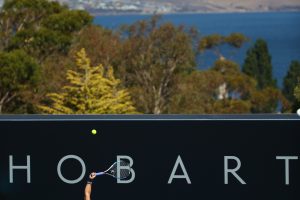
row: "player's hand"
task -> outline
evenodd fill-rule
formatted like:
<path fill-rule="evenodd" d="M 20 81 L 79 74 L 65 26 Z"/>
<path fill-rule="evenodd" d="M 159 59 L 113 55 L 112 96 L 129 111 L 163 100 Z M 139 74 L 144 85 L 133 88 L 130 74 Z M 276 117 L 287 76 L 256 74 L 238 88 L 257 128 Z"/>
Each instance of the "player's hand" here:
<path fill-rule="evenodd" d="M 89 178 L 93 180 L 96 176 L 96 173 L 94 172 L 90 174 L 89 177 Z"/>

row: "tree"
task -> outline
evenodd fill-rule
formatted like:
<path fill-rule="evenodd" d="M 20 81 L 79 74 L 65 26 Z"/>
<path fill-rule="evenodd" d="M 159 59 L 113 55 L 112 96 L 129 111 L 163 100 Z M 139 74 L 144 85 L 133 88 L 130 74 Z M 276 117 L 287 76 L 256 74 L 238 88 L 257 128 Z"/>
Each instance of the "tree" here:
<path fill-rule="evenodd" d="M 175 83 L 177 81 L 176 89 L 176 93 L 172 96 L 168 105 L 168 114 L 209 114 L 214 113 L 214 103 L 216 99 L 215 97 L 217 92 L 218 87 L 224 82 L 224 77 L 218 72 L 214 70 L 207 70 L 199 71 L 201 70 L 196 70 L 189 74 L 180 74 L 176 75 Z"/>
<path fill-rule="evenodd" d="M 75 55 L 81 48 L 85 48 L 87 53 L 88 54 L 92 64 L 101 63 L 105 66 L 109 65 L 116 66 L 119 64 L 120 56 L 121 43 L 119 34 L 115 33 L 112 31 L 99 26 L 94 25 L 90 25 L 83 28 L 76 36 L 70 50 L 70 56 Z"/>
<path fill-rule="evenodd" d="M 0 83 L 0 113 L 7 111 L 8 104 L 18 97 L 22 95 L 25 91 L 29 89 L 33 90 L 36 86 L 39 79 L 39 67 L 35 60 L 23 51 L 21 50 L 18 50 L 7 53 L 5 52 L 0 52 L 0 78 L 1 76 Z"/>
<path fill-rule="evenodd" d="M 219 114 L 248 114 L 252 111 L 250 111 L 251 107 L 251 103 L 248 101 L 237 99 L 225 99 L 223 100 L 215 101 L 213 107 L 214 105 L 214 112 L 212 113 Z"/>
<path fill-rule="evenodd" d="M 252 77 L 257 81 L 258 85 L 257 85 L 259 89 L 263 89 L 270 86 L 271 87 L 276 87 L 276 81 L 277 80 L 273 79 L 272 70 L 271 57 L 269 53 L 267 44 L 263 39 L 259 39 L 255 42 L 254 46 L 247 51 L 247 55 L 243 66 L 243 72 L 248 75 Z"/>
<path fill-rule="evenodd" d="M 226 44 L 237 49 L 237 48 L 241 48 L 241 47 L 244 43 L 248 41 L 248 38 L 242 34 L 240 33 L 231 33 L 231 34 L 227 36 L 223 36 L 219 34 L 213 34 L 206 36 L 202 37 L 200 41 L 199 42 L 198 50 L 201 52 L 203 52 L 207 50 L 212 50 L 215 55 L 218 56 L 218 59 L 224 58 L 223 54 L 221 52 L 220 47 Z"/>
<path fill-rule="evenodd" d="M 230 114 L 228 113 L 237 114 L 243 114 L 251 112 L 251 106 L 252 106 L 250 101 L 251 95 L 256 86 L 256 82 L 250 77 L 242 73 L 238 64 L 232 61 L 228 60 L 217 60 L 212 68 L 215 71 L 222 75 L 223 79 L 222 84 L 218 85 L 215 96 L 215 100 L 213 104 L 213 113 L 221 114 Z"/>
<path fill-rule="evenodd" d="M 72 38 L 66 35 L 62 34 L 55 31 L 44 28 L 40 28 L 39 30 L 35 31 L 28 29 L 18 32 L 11 40 L 8 50 L 21 49 L 25 50 L 29 54 L 33 56 L 42 64 L 46 58 L 55 53 L 61 53 L 66 54 L 71 43 Z"/>
<path fill-rule="evenodd" d="M 294 90 L 298 83 L 299 83 L 300 79 L 299 80 L 300 74 L 300 63 L 297 61 L 292 61 L 290 65 L 289 70 L 287 73 L 287 74 L 284 79 L 282 92 L 287 99 L 291 102 L 292 106 L 292 110 L 293 112 L 299 109 L 300 105 L 295 96 L 294 95 Z"/>
<path fill-rule="evenodd" d="M 121 64 L 119 65 L 118 72 L 128 88 L 132 91 L 134 101 L 139 111 L 145 113 L 150 113 L 159 114 L 167 112 L 167 106 L 174 91 L 174 87 L 177 83 L 174 80 L 176 74 L 181 73 L 187 73 L 193 70 L 195 65 L 195 55 L 190 36 L 184 31 L 183 27 L 176 27 L 170 23 L 159 24 L 155 17 L 148 21 L 140 21 L 128 27 L 124 28 L 123 36 L 126 38 L 123 42 L 121 53 Z"/>
<path fill-rule="evenodd" d="M 43 0 L 6 0 L 0 13 L 0 39 L 0 49 L 7 51 L 10 51 L 16 49 L 22 49 L 35 58 L 41 63 L 46 57 L 58 52 L 66 54 L 73 38 L 73 34 L 77 32 L 87 25 L 91 24 L 93 17 L 85 11 L 70 10 L 65 6 L 60 5 L 58 2 Z"/>
<path fill-rule="evenodd" d="M 60 32 L 60 33 L 68 35 L 81 30 L 84 26 L 89 25 L 90 25 L 93 19 L 93 18 L 88 12 L 80 10 L 65 10 L 61 12 L 53 14 L 43 20 L 42 21 L 43 28 L 44 27 L 54 31 Z"/>
<path fill-rule="evenodd" d="M 250 99 L 252 90 L 255 90 L 256 84 L 255 80 L 241 72 L 237 64 L 228 60 L 218 60 L 211 69 L 203 71 L 195 71 L 188 75 L 180 75 L 182 76 L 179 80 L 178 88 L 176 95 L 173 97 L 170 105 L 172 113 L 183 114 L 206 114 L 241 113 L 251 113 L 251 103 Z"/>
<path fill-rule="evenodd" d="M 22 96 L 18 95 L 6 108 L 5 112 L 19 112 L 25 112 L 36 113 L 36 105 L 44 98 L 46 94 L 57 90 L 62 87 L 65 81 L 63 76 L 70 65 L 71 67 L 71 56 L 69 56 L 69 49 L 73 42 L 76 35 L 86 26 L 92 23 L 93 17 L 86 11 L 70 10 L 67 6 L 63 5 L 56 1 L 42 0 L 5 0 L 0 12 L 0 51 L 8 52 L 12 52 L 17 50 L 21 50 L 36 60 L 39 65 L 41 80 L 36 88 L 26 90 L 26 96 L 22 91 Z M 23 106 L 23 110 L 19 109 Z"/>
<path fill-rule="evenodd" d="M 90 61 L 84 49 L 83 49 L 77 53 L 77 59 L 76 63 L 77 67 L 76 71 L 70 69 L 67 73 L 68 84 L 63 87 L 63 91 L 60 93 L 51 93 L 47 95 L 53 103 L 49 106 L 39 106 L 42 112 L 50 114 L 130 114 L 137 113 L 130 99 L 130 96 L 126 89 L 120 89 L 120 80 L 115 78 L 114 76 L 112 67 L 108 67 L 106 71 L 102 65 L 94 67 L 90 66 Z"/>
<path fill-rule="evenodd" d="M 278 107 L 278 103 L 280 99 L 283 104 L 284 104 L 284 99 L 283 99 L 279 90 L 273 87 L 267 87 L 261 90 L 255 90 L 252 92 L 251 99 L 251 106 L 252 104 L 251 111 L 253 113 L 274 113 Z"/>
<path fill-rule="evenodd" d="M 298 101 L 299 103 L 300 101 L 300 82 L 297 87 L 295 89 L 294 94 L 296 98 Z M 299 108 L 298 107 L 298 109 L 299 109 Z"/>
<path fill-rule="evenodd" d="M 228 60 L 217 60 L 212 68 L 212 70 L 219 72 L 223 77 L 223 83 L 218 86 L 218 91 L 219 89 L 218 95 L 217 95 L 219 99 L 224 99 L 228 98 L 235 99 L 239 98 L 241 99 L 245 99 L 249 98 L 249 95 L 253 89 L 256 83 L 253 79 L 246 75 L 241 72 L 238 64 L 232 61 Z M 222 95 L 220 93 L 220 87 L 222 84 L 224 88 L 223 91 L 224 91 Z M 223 96 L 225 97 L 220 97 Z"/>
<path fill-rule="evenodd" d="M 222 98 L 218 98 L 221 100 L 226 100 L 221 104 L 216 104 L 220 109 L 219 113 L 251 113 L 274 113 L 278 108 L 279 102 L 282 104 L 283 110 L 287 109 L 288 105 L 287 101 L 281 93 L 279 89 L 270 86 L 260 90 L 257 86 L 257 81 L 252 77 L 245 74 L 240 71 L 239 66 L 235 63 L 231 61 L 225 60 L 218 60 L 212 69 L 220 72 L 224 77 L 224 81 L 223 88 L 219 88 L 219 92 L 223 90 Z M 234 108 L 237 111 L 233 111 Z"/>
<path fill-rule="evenodd" d="M 172 97 L 169 110 L 173 114 L 235 114 L 260 113 L 273 113 L 277 111 L 279 101 L 280 103 L 281 101 L 282 107 L 286 109 L 288 104 L 286 100 L 278 89 L 273 87 L 268 87 L 262 90 L 257 88 L 257 83 L 255 79 L 241 72 L 240 68 L 235 62 L 228 60 L 217 60 L 210 70 L 200 71 L 195 71 L 190 74 L 180 74 L 178 80 L 177 93 Z"/>
<path fill-rule="evenodd" d="M 61 11 L 67 10 L 67 7 L 61 6 L 58 2 L 43 0 L 5 0 L 0 13 L 0 50 L 6 49 L 9 45 L 12 38 L 16 34 L 26 29 L 33 29 L 37 30 L 41 27 L 42 21 L 49 16 L 53 14 L 63 12 Z"/>

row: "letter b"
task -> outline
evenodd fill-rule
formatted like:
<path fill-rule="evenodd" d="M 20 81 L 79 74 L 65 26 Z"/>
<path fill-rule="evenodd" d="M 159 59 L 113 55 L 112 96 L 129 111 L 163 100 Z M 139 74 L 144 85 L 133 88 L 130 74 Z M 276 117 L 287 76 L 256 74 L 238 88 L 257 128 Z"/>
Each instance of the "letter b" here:
<path fill-rule="evenodd" d="M 135 178 L 135 172 L 132 168 L 133 164 L 133 159 L 131 157 L 123 155 L 119 155 L 118 157 L 117 155 L 118 170 L 117 172 L 119 177 L 120 173 L 120 170 L 124 169 L 125 170 L 130 170 L 131 175 L 130 179 L 125 180 L 117 179 L 117 183 L 120 184 L 127 184 L 133 182 Z M 128 160 L 129 162 L 129 166 L 121 166 L 120 163 L 121 160 Z"/>

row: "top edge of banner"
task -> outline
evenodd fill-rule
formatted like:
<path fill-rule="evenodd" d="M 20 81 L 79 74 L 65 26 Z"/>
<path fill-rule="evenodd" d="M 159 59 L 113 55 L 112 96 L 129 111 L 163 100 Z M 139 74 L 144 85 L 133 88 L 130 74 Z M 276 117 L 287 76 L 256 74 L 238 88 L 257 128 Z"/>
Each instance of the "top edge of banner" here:
<path fill-rule="evenodd" d="M 273 120 L 277 121 L 284 120 L 300 120 L 300 116 L 296 114 L 253 114 L 249 115 L 0 115 L 0 121 L 203 121 L 210 120 L 208 121 L 229 120 L 235 120 L 239 121 L 250 120 Z"/>

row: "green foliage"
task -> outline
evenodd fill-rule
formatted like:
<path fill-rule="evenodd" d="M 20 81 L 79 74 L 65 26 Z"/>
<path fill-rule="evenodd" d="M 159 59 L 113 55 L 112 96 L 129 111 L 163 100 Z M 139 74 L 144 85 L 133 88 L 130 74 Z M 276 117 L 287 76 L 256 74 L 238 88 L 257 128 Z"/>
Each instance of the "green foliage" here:
<path fill-rule="evenodd" d="M 49 16 L 47 19 L 43 20 L 42 24 L 44 27 L 54 31 L 57 31 L 64 34 L 70 34 L 74 32 L 76 32 L 82 29 L 85 25 L 90 24 L 91 24 L 93 18 L 87 12 L 83 11 L 79 11 L 75 10 L 71 11 L 70 10 L 66 10 L 66 11 Z"/>
<path fill-rule="evenodd" d="M 274 113 L 277 109 L 280 101 L 284 111 L 287 110 L 289 105 L 287 101 L 278 89 L 273 87 L 269 87 L 262 89 L 258 89 L 256 80 L 242 72 L 241 71 L 239 66 L 235 62 L 224 59 L 220 59 L 215 62 L 211 69 L 204 71 L 196 71 L 190 74 L 183 75 L 177 79 L 178 85 L 177 93 L 172 97 L 169 109 L 170 113 L 189 114 L 236 114 L 259 113 Z"/>
<path fill-rule="evenodd" d="M 218 34 L 211 34 L 213 35 L 209 35 L 204 37 L 200 40 L 199 46 L 199 50 L 202 51 L 209 49 L 215 48 L 216 47 L 224 43 L 224 37 Z"/>
<path fill-rule="evenodd" d="M 251 106 L 250 97 L 252 92 L 256 86 L 256 82 L 251 78 L 241 72 L 237 64 L 228 60 L 218 60 L 211 69 L 204 71 L 195 71 L 189 75 L 182 75 L 178 80 L 179 83 L 176 95 L 172 99 L 170 106 L 170 113 L 191 114 L 209 114 L 216 113 L 214 114 L 236 113 L 251 113 Z M 223 90 L 219 89 L 224 86 Z"/>
<path fill-rule="evenodd" d="M 295 88 L 294 93 L 295 96 L 299 103 L 300 101 L 300 84 L 297 84 L 299 85 Z M 299 108 L 298 107 L 298 109 L 299 109 Z"/>
<path fill-rule="evenodd" d="M 241 72 L 239 66 L 235 62 L 227 60 L 217 60 L 211 69 L 216 71 L 221 74 L 223 78 L 223 82 L 216 88 L 215 100 L 213 103 L 213 109 L 212 113 L 223 114 L 230 114 L 228 113 L 237 114 L 241 114 L 250 113 L 252 105 L 250 100 L 253 92 L 255 90 L 256 84 L 255 80 Z"/>
<path fill-rule="evenodd" d="M 5 24 L 9 26 L 8 27 L 17 31 L 35 26 L 37 28 L 42 20 L 53 14 L 63 12 L 61 11 L 67 10 L 67 7 L 61 5 L 57 2 L 53 1 L 41 0 L 5 0 L 1 12 L 1 18 L 9 17 L 11 21 Z M 1 21 L 5 23 L 5 20 Z"/>
<path fill-rule="evenodd" d="M 43 13 L 40 11 L 47 11 L 48 14 L 53 13 L 61 12 L 62 10 L 66 9 L 66 7 L 62 7 L 58 2 L 45 0 L 4 0 L 4 3 L 2 7 L 4 11 L 15 11 L 17 14 L 20 10 L 24 12 L 24 13 L 29 11 L 30 10 L 35 11 L 35 13 L 39 13 L 39 14 Z"/>
<path fill-rule="evenodd" d="M 214 113 L 219 114 L 246 114 L 250 113 L 250 111 L 251 105 L 249 101 L 240 100 L 236 99 L 223 99 L 225 100 L 216 101 L 214 104 Z"/>
<path fill-rule="evenodd" d="M 275 87 L 276 84 L 272 77 L 272 66 L 266 43 L 260 40 L 250 49 L 242 72 L 237 64 L 223 57 L 220 50 L 222 46 L 229 46 L 238 49 L 248 40 L 243 34 L 235 33 L 225 36 L 218 34 L 207 35 L 199 40 L 200 36 L 195 30 L 187 31 L 184 26 L 176 26 L 171 23 L 163 23 L 159 21 L 160 17 L 156 16 L 149 20 L 143 20 L 124 27 L 118 32 L 92 25 L 92 17 L 85 11 L 70 10 L 54 1 L 42 0 L 6 0 L 0 12 L 0 81 L 0 112 L 11 113 L 37 113 L 41 111 L 45 113 L 56 114 L 114 114 L 137 113 L 134 104 L 139 112 L 160 114 L 165 113 L 193 114 L 230 113 L 258 113 L 275 112 L 279 100 L 287 108 L 288 102 Z M 203 71 L 194 69 L 197 63 L 196 54 L 207 50 L 213 51 L 219 58 L 211 69 Z M 292 99 L 299 70 L 293 63 L 286 79 L 285 94 L 288 98 Z M 299 95 L 299 85 L 295 91 L 295 96 Z M 41 105 L 40 110 L 36 111 L 36 105 Z M 114 70 L 118 78 L 114 78 Z M 131 99 L 128 91 L 133 95 Z M 77 58 L 75 63 L 73 56 Z M 99 62 L 103 64 L 96 66 Z"/>
<path fill-rule="evenodd" d="M 250 94 L 255 87 L 256 83 L 253 79 L 246 75 L 241 72 L 238 64 L 232 61 L 228 60 L 217 60 L 212 68 L 212 69 L 218 72 L 223 76 L 224 82 L 225 84 L 226 82 L 226 89 L 229 97 L 232 98 L 248 99 Z"/>
<path fill-rule="evenodd" d="M 1 76 L 0 83 L 0 113 L 6 110 L 7 104 L 11 102 L 20 95 L 28 89 L 33 89 L 36 85 L 39 79 L 39 67 L 35 60 L 31 57 L 21 50 L 17 50 L 8 53 L 4 52 L 0 52 L 0 78 Z"/>
<path fill-rule="evenodd" d="M 0 15 L 0 49 L 6 49 L 9 44 L 12 37 L 20 31 L 27 29 L 32 29 L 36 30 L 40 28 L 42 20 L 53 14 L 59 13 L 68 9 L 56 2 L 50 2 L 46 0 L 6 0 L 1 10 Z"/>
<path fill-rule="evenodd" d="M 233 75 L 239 73 L 240 73 L 239 65 L 236 63 L 232 61 L 228 60 L 217 60 L 214 64 L 212 68 L 213 70 L 218 71 L 223 74 L 226 75 Z"/>
<path fill-rule="evenodd" d="M 117 66 L 120 62 L 120 55 L 121 43 L 119 34 L 113 32 L 113 31 L 94 25 L 90 25 L 83 28 L 74 39 L 73 43 L 70 50 L 70 55 L 72 56 L 76 54 L 81 48 L 85 48 L 88 55 L 89 55 L 92 64 L 101 63 L 105 66 L 108 65 Z"/>
<path fill-rule="evenodd" d="M 241 48 L 244 43 L 250 40 L 244 35 L 240 33 L 233 33 L 228 36 L 224 38 L 225 43 L 226 43 L 232 46 L 233 47 L 237 48 Z"/>
<path fill-rule="evenodd" d="M 167 105 L 174 90 L 175 81 L 174 80 L 176 74 L 189 72 L 194 69 L 195 55 L 191 41 L 191 37 L 186 33 L 184 32 L 183 27 L 177 27 L 170 23 L 159 24 L 154 17 L 151 21 L 141 21 L 125 28 L 123 35 L 127 36 L 123 43 L 123 46 L 121 52 L 121 64 L 119 65 L 118 72 L 125 82 L 126 86 L 130 88 L 133 99 L 139 111 L 145 113 L 152 113 L 159 114 L 167 112 Z"/>
<path fill-rule="evenodd" d="M 201 52 L 203 52 L 207 50 L 211 50 L 220 58 L 224 57 L 223 56 L 221 53 L 220 49 L 219 47 L 226 44 L 232 47 L 236 48 L 240 48 L 244 43 L 248 41 L 248 38 L 242 34 L 240 33 L 233 33 L 227 36 L 223 36 L 219 34 L 212 34 L 201 38 L 201 39 L 199 42 L 198 50 Z"/>
<path fill-rule="evenodd" d="M 67 57 L 69 49 L 73 41 L 75 35 L 84 27 L 92 23 L 92 18 L 86 11 L 77 11 L 69 10 L 68 7 L 59 4 L 58 2 L 45 0 L 6 0 L 0 12 L 0 51 L 8 53 L 18 51 L 22 51 L 35 59 L 40 66 L 39 68 L 41 79 L 37 87 L 19 89 L 18 95 L 13 95 L 14 98 L 7 103 L 5 107 L 5 112 L 14 113 L 37 113 L 36 105 L 45 99 L 45 94 L 51 91 L 56 91 L 60 88 L 64 82 L 62 76 L 66 70 L 65 63 L 68 63 L 70 59 Z"/>
<path fill-rule="evenodd" d="M 277 89 L 272 87 L 268 87 L 261 90 L 257 90 L 252 93 L 251 100 L 252 107 L 251 108 L 252 113 L 274 113 L 276 110 L 280 97 L 280 91 Z"/>
<path fill-rule="evenodd" d="M 214 106 L 215 98 L 217 91 L 218 87 L 224 82 L 224 77 L 218 72 L 214 70 L 210 70 L 202 71 L 195 70 L 190 74 L 178 74 L 176 77 L 175 82 L 179 84 L 176 85 L 176 92 L 171 98 L 170 102 L 168 106 L 168 112 L 171 114 L 206 114 L 214 112 Z"/>
<path fill-rule="evenodd" d="M 296 99 L 292 107 L 292 112 L 297 112 L 297 111 L 300 107 L 300 84 L 298 84 L 295 89 L 294 91 L 294 95 Z"/>
<path fill-rule="evenodd" d="M 28 54 L 32 55 L 38 59 L 43 60 L 48 56 L 56 52 L 66 53 L 71 43 L 71 37 L 65 35 L 49 29 L 43 28 L 38 29 L 40 30 L 34 31 L 32 29 L 28 29 L 18 32 L 15 37 L 11 40 L 11 45 L 10 43 L 9 49 L 13 50 L 14 49 L 21 49 L 25 50 Z"/>
<path fill-rule="evenodd" d="M 176 94 L 172 97 L 169 109 L 170 113 L 189 114 L 236 114 L 259 113 L 275 113 L 279 102 L 281 102 L 284 108 L 287 108 L 287 102 L 278 89 L 271 87 L 266 88 L 262 90 L 257 89 L 257 82 L 251 77 L 241 72 L 237 64 L 228 60 L 218 60 L 211 69 L 204 71 L 195 71 L 190 74 L 182 75 L 176 80 L 179 82 Z"/>
<path fill-rule="evenodd" d="M 112 67 L 110 67 L 106 70 L 101 64 L 95 67 L 90 66 L 90 61 L 87 57 L 85 50 L 83 48 L 77 55 L 77 71 L 69 70 L 67 73 L 68 84 L 63 87 L 63 91 L 60 93 L 52 93 L 47 95 L 52 100 L 52 105 L 48 106 L 39 106 L 42 112 L 50 114 L 131 114 L 136 113 L 135 109 L 130 99 L 129 94 L 126 89 L 120 89 L 120 80 L 114 77 Z"/>
<path fill-rule="evenodd" d="M 271 57 L 269 53 L 267 44 L 264 40 L 260 39 L 258 39 L 255 43 L 253 47 L 248 50 L 246 59 L 245 60 L 243 67 L 243 72 L 248 75 L 252 77 L 257 81 L 258 85 L 257 85 L 259 89 L 263 89 L 267 87 L 276 87 L 276 81 L 277 80 L 273 79 L 272 70 Z"/>
<path fill-rule="evenodd" d="M 300 81 L 299 76 L 300 78 L 300 63 L 297 61 L 292 61 L 289 68 L 288 72 L 284 79 L 282 92 L 286 98 L 290 101 L 292 109 L 293 112 L 299 109 L 300 105 L 295 96 L 294 95 L 294 90 L 297 85 Z"/>
<path fill-rule="evenodd" d="M 61 53 L 65 53 L 67 52 L 73 38 L 73 33 L 76 33 L 84 27 L 92 22 L 92 18 L 86 11 L 73 11 L 64 6 L 61 6 L 59 3 L 45 0 L 13 0 L 11 1 L 6 1 L 0 13 L 0 37 L 0 48 L 4 50 L 9 51 L 16 49 L 22 49 L 32 56 L 36 58 L 41 62 L 47 57 L 57 52 Z"/>

